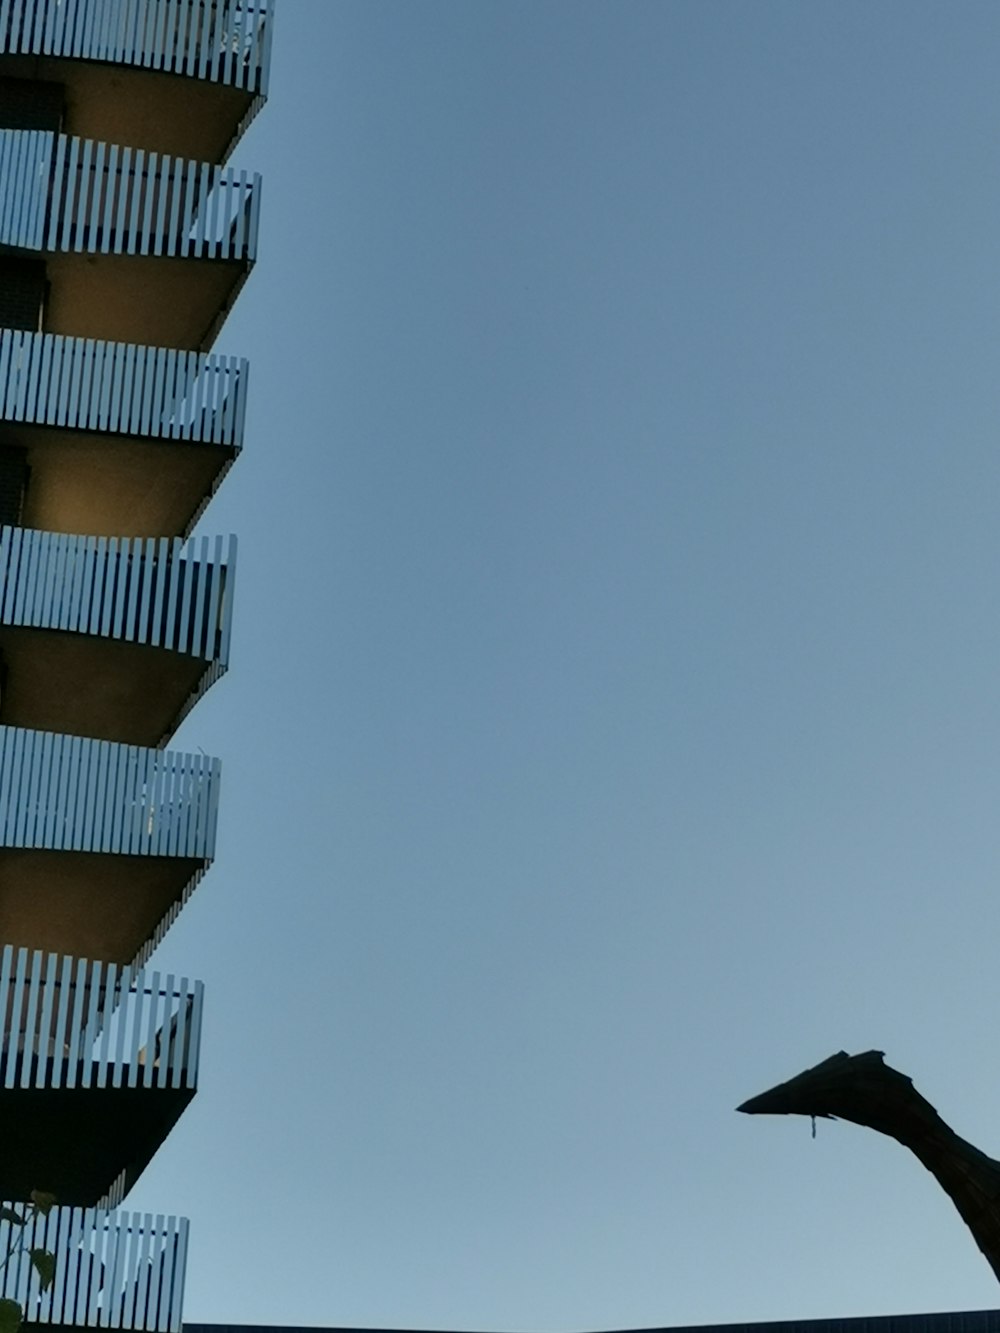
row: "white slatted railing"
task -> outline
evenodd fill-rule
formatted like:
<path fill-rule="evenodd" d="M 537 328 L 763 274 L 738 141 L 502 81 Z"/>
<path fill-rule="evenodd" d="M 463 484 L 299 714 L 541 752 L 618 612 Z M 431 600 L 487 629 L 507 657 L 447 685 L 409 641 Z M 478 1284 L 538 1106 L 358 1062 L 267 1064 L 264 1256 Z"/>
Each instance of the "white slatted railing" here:
<path fill-rule="evenodd" d="M 34 1217 L 23 1229 L 10 1222 L 0 1222 L 0 1253 L 18 1249 L 0 1272 L 0 1296 L 18 1301 L 24 1311 L 25 1323 L 131 1330 L 141 1333 L 180 1333 L 188 1236 L 187 1219 L 106 1210 L 101 1208 L 55 1207 L 45 1216 Z M 55 1256 L 55 1275 L 51 1287 L 43 1293 L 27 1253 L 32 1247 L 48 1250 Z M 22 1206 L 15 1203 L 4 1205 L 19 1212 Z"/>
<path fill-rule="evenodd" d="M 0 52 L 90 59 L 172 72 L 221 83 L 262 95 L 266 94 L 270 59 L 272 3 L 267 0 L 156 0 L 155 5 L 146 0 L 0 0 Z"/>
<path fill-rule="evenodd" d="M 51 132 L 4 130 L 0 132 L 0 244 L 41 250 L 45 232 L 45 218 L 55 137 Z"/>
<path fill-rule="evenodd" d="M 0 624 L 87 634 L 143 644 L 203 659 L 214 665 L 213 682 L 228 666 L 236 537 L 195 539 L 87 537 L 0 526 Z"/>
<path fill-rule="evenodd" d="M 0 129 L 0 244 L 31 250 L 234 260 L 250 265 L 256 256 L 260 197 L 260 176 L 242 171 L 234 171 L 153 152 L 40 131 Z"/>
<path fill-rule="evenodd" d="M 7 946 L 0 951 L 0 1013 L 3 1017 L 3 1038 L 0 1050 L 0 1088 L 58 1088 L 91 1087 L 196 1088 L 203 999 L 203 983 L 143 970 Z"/>
<path fill-rule="evenodd" d="M 0 847 L 193 858 L 208 864 L 214 857 L 220 775 L 219 761 L 204 755 L 190 755 L 0 725 Z"/>
<path fill-rule="evenodd" d="M 244 429 L 248 367 L 246 359 L 7 329 L 0 331 L 0 420 L 59 427 L 75 430 L 218 444 L 240 449 Z"/>

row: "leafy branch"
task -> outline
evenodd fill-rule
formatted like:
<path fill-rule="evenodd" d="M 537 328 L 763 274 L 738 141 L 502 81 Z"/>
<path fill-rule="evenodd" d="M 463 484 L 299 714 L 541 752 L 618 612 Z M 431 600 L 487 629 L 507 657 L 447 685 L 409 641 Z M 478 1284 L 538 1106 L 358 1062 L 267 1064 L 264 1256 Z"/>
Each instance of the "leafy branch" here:
<path fill-rule="evenodd" d="M 0 1271 L 6 1268 L 11 1260 L 27 1253 L 31 1264 L 38 1277 L 40 1290 L 45 1291 L 52 1283 L 55 1273 L 55 1257 L 53 1253 L 44 1249 L 35 1247 L 28 1249 L 26 1228 L 37 1216 L 46 1217 L 56 1202 L 55 1196 L 46 1192 L 33 1190 L 30 1196 L 30 1201 L 21 1212 L 10 1206 L 0 1206 L 0 1220 L 10 1224 L 11 1230 L 6 1253 L 0 1261 Z M 24 1317 L 24 1312 L 19 1302 L 10 1298 L 0 1298 L 0 1333 L 18 1333 Z"/>

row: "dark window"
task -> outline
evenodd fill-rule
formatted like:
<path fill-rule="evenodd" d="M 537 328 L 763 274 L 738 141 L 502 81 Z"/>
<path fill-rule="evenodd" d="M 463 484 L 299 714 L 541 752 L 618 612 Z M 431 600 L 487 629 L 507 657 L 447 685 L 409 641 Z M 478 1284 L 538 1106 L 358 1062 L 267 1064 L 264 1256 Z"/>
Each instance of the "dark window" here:
<path fill-rule="evenodd" d="M 0 446 L 0 525 L 16 526 L 20 523 L 29 474 L 25 449 L 8 446 Z"/>
<path fill-rule="evenodd" d="M 45 263 L 40 260 L 0 257 L 0 328 L 10 328 L 35 332 L 40 332 L 47 288 Z"/>
<path fill-rule="evenodd" d="M 47 130 L 58 132 L 62 126 L 65 102 L 65 90 L 63 85 L 58 83 L 0 77 L 0 129 Z"/>

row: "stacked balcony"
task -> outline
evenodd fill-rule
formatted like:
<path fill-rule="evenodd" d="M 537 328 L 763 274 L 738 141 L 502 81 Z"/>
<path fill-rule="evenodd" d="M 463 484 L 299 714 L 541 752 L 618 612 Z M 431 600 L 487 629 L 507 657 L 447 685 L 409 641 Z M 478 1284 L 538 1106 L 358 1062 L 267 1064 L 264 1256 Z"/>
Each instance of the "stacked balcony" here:
<path fill-rule="evenodd" d="M 0 938 L 11 944 L 124 963 L 142 961 L 150 955 L 214 858 L 220 772 L 218 760 L 72 736 L 0 726 Z"/>
<path fill-rule="evenodd" d="M 64 87 L 67 112 L 80 135 L 107 142 L 126 142 L 164 152 L 185 152 L 204 161 L 223 162 L 264 101 L 270 57 L 273 0 L 129 0 L 38 0 L 27 6 L 20 0 L 0 0 L 0 76 L 57 83 Z M 10 99 L 22 101 L 29 115 L 38 105 L 38 94 L 25 92 L 19 100 L 16 89 Z M 115 80 L 110 88 L 106 66 L 114 66 Z"/>
<path fill-rule="evenodd" d="M 168 155 L 44 131 L 8 130 L 0 131 L 0 177 L 6 184 L 0 200 L 0 251 L 45 264 L 48 287 L 44 317 L 46 331 L 98 339 L 207 350 L 252 267 L 256 253 L 260 193 L 258 177 Z"/>
<path fill-rule="evenodd" d="M 25 525 L 55 532 L 123 536 L 188 534 L 242 447 L 248 368 L 245 359 L 17 330 L 0 330 L 0 445 L 21 452 L 24 472 L 32 478 L 19 514 Z"/>
<path fill-rule="evenodd" d="M 55 1280 L 44 1292 L 26 1253 L 16 1251 L 0 1274 L 0 1297 L 16 1300 L 24 1311 L 27 1324 L 52 1327 L 133 1329 L 145 1333 L 180 1333 L 188 1228 L 185 1220 L 96 1208 L 60 1207 L 28 1224 L 25 1249 L 42 1248 L 55 1255 Z M 0 1223 L 0 1244 L 8 1255 L 21 1239 L 20 1228 L 5 1220 Z"/>
<path fill-rule="evenodd" d="M 171 748 L 176 728 L 228 668 L 235 569 L 235 539 L 191 534 L 243 444 L 248 366 L 212 346 L 256 259 L 261 181 L 225 162 L 266 96 L 274 0 L 0 0 L 0 1004 L 0 1134 L 9 1148 L 0 1167 L 0 1195 L 16 1213 L 38 1189 L 56 1196 L 58 1207 L 29 1221 L 29 1243 L 56 1254 L 56 1281 L 44 1291 L 30 1262 L 14 1259 L 0 1274 L 0 1295 L 20 1302 L 28 1324 L 179 1331 L 187 1223 L 130 1213 L 119 1207 L 197 1090 L 202 983 L 148 970 L 150 957 L 214 859 L 220 776 L 218 760 Z"/>
<path fill-rule="evenodd" d="M 57 1195 L 63 1204 L 116 1203 L 138 1176 L 195 1093 L 202 1006 L 202 985 L 179 978 L 7 946 L 0 955 L 0 1001 L 5 1007 L 5 1039 L 0 1055 L 0 1130 L 7 1148 L 0 1170 L 0 1198 L 23 1198 L 39 1187 Z M 80 1140 L 86 1140 L 86 1154 L 77 1149 Z"/>
<path fill-rule="evenodd" d="M 0 531 L 0 654 L 6 673 L 0 716 L 10 725 L 57 731 L 78 728 L 88 736 L 155 746 L 166 740 L 205 690 L 224 672 L 228 661 L 235 542 L 204 538 L 186 543 L 178 539 L 79 537 L 8 526 Z M 75 683 L 71 694 L 59 686 L 70 679 Z"/>

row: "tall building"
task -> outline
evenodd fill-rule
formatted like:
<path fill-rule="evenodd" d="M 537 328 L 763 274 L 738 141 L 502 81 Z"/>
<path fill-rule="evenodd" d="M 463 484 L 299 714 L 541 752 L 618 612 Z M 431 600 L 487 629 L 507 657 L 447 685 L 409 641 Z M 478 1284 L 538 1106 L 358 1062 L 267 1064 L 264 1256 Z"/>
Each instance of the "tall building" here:
<path fill-rule="evenodd" d="M 4 1006 L 0 1075 L 0 1200 L 27 1201 L 33 1189 L 54 1193 L 59 1205 L 32 1223 L 28 1244 L 55 1252 L 55 1282 L 43 1292 L 26 1256 L 11 1256 L 0 1274 L 0 1294 L 20 1301 L 28 1323 L 175 1332 L 180 1326 L 188 1224 L 180 1219 L 130 1213 L 118 1207 L 197 1090 L 202 983 L 149 970 L 149 957 L 214 858 L 220 774 L 217 760 L 169 748 L 180 721 L 228 667 L 235 539 L 189 535 L 241 447 L 248 365 L 210 350 L 256 259 L 260 179 L 224 164 L 266 97 L 273 0 L 0 0 L 0 946 L 0 993 Z M 8 1222 L 0 1222 L 0 1259 L 12 1239 Z"/>

